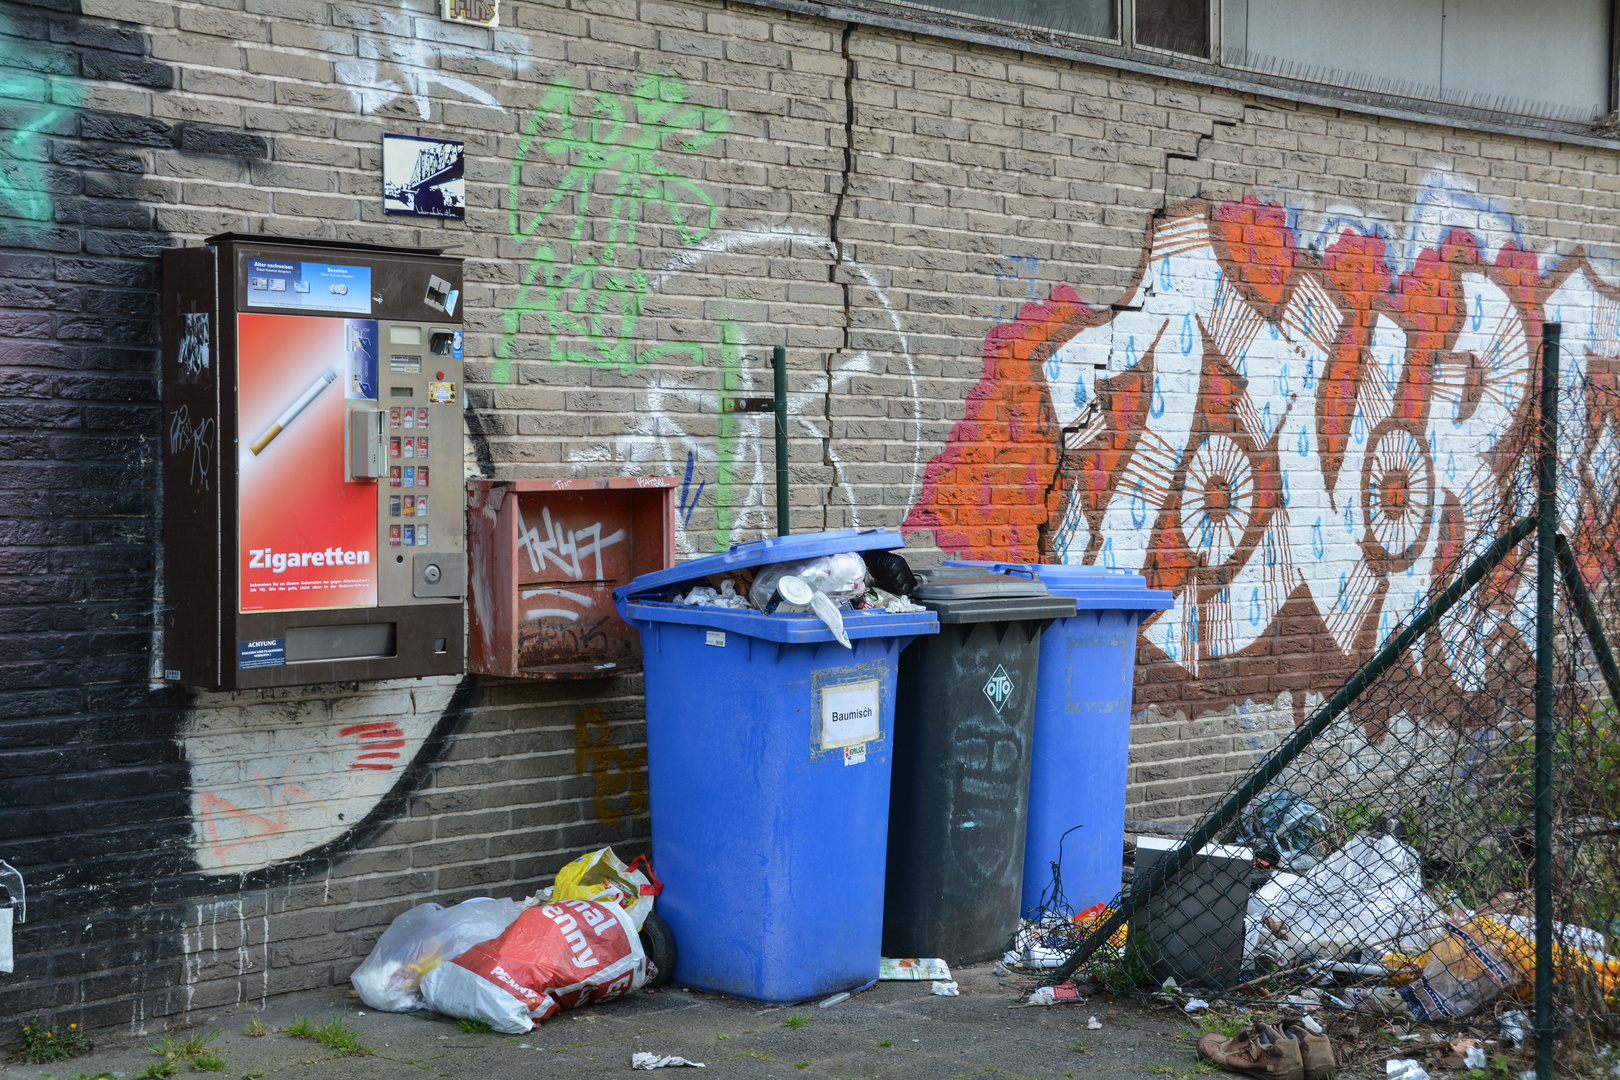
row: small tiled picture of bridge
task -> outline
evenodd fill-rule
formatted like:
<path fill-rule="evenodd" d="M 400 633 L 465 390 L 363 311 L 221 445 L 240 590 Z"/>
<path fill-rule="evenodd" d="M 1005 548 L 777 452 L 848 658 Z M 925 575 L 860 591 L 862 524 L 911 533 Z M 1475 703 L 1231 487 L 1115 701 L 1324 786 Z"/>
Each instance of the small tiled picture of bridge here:
<path fill-rule="evenodd" d="M 448 218 L 460 220 L 465 219 L 465 190 L 464 143 L 456 141 L 387 134 L 383 138 L 383 167 L 384 209 L 387 214 Z"/>

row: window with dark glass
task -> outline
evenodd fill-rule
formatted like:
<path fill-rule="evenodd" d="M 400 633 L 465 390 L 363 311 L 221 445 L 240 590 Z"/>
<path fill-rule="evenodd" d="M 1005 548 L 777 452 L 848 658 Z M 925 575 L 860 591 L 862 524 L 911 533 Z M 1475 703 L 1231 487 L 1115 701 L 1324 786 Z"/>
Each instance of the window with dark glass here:
<path fill-rule="evenodd" d="M 1138 46 L 1162 50 L 1206 59 L 1210 58 L 1210 0 L 1135 0 L 1135 42 Z"/>

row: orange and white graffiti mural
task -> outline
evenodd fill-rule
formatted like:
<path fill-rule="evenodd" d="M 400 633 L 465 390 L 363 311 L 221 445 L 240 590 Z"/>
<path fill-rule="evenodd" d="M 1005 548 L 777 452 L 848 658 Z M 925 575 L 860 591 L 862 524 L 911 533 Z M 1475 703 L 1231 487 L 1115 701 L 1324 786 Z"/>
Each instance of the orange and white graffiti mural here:
<path fill-rule="evenodd" d="M 988 335 L 985 372 L 945 450 L 931 462 L 907 528 L 928 528 L 949 555 L 1096 564 L 1139 572 L 1176 594 L 1176 606 L 1144 623 L 1142 656 L 1159 681 L 1210 682 L 1195 699 L 1237 701 L 1284 689 L 1322 691 L 1327 676 L 1364 660 L 1422 600 L 1455 554 L 1529 501 L 1507 478 L 1507 452 L 1528 434 L 1534 411 L 1533 367 L 1544 320 L 1563 324 L 1565 453 L 1585 463 L 1590 485 L 1611 482 L 1620 457 L 1620 415 L 1582 396 L 1618 388 L 1620 295 L 1578 250 L 1544 266 L 1503 219 L 1457 198 L 1415 207 L 1404 244 L 1356 221 L 1336 217 L 1310 235 L 1284 206 L 1247 199 L 1240 203 L 1183 205 L 1156 222 L 1135 284 L 1110 309 L 1092 310 L 1063 285 Z M 1480 688 L 1492 647 L 1445 626 L 1425 663 L 1444 662 L 1459 691 Z M 1279 635 L 1330 642 L 1290 681 L 1274 641 Z M 1565 530 L 1591 526 L 1569 498 Z M 1615 544 L 1588 544 L 1591 551 L 1612 562 Z"/>

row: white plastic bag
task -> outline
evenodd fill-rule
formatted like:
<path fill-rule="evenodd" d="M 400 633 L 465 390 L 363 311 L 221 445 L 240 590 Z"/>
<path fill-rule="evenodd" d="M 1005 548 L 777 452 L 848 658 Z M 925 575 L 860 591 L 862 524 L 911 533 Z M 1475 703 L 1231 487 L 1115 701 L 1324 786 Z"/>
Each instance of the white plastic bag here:
<path fill-rule="evenodd" d="M 418 987 L 423 976 L 439 965 L 458 956 L 476 944 L 500 935 L 525 910 L 525 904 L 509 900 L 477 899 L 448 908 L 429 902 L 399 914 L 351 976 L 351 983 L 367 1006 L 380 1011 L 401 1012 L 428 1007 Z"/>
<path fill-rule="evenodd" d="M 1357 951 L 1371 953 L 1401 952 L 1415 956 L 1446 934 L 1446 917 L 1424 891 L 1418 855 L 1412 849 L 1389 835 L 1375 836 L 1359 835 L 1307 871 L 1271 902 L 1269 914 L 1281 923 L 1294 949 L 1334 961 Z"/>

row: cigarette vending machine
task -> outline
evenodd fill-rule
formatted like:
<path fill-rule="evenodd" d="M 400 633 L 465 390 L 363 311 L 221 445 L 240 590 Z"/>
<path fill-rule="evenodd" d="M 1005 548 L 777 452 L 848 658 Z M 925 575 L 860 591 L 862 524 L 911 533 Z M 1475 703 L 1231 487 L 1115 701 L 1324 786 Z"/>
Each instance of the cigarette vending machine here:
<path fill-rule="evenodd" d="M 460 673 L 464 670 L 464 598 L 467 575 L 463 509 L 462 260 L 428 251 L 225 233 L 199 248 L 170 250 L 163 263 L 164 663 L 166 678 L 199 687 L 233 689 Z"/>

